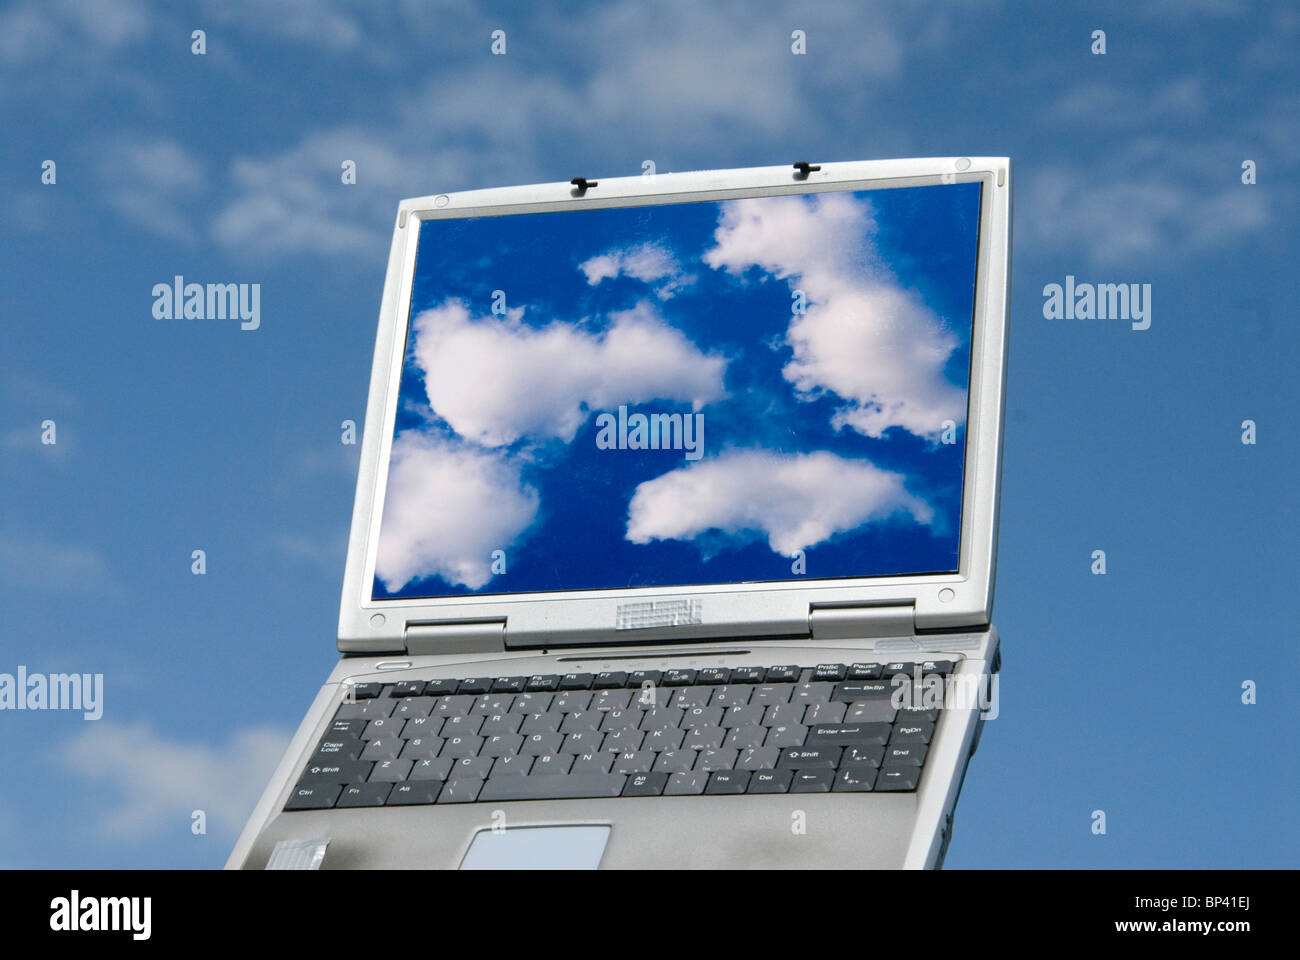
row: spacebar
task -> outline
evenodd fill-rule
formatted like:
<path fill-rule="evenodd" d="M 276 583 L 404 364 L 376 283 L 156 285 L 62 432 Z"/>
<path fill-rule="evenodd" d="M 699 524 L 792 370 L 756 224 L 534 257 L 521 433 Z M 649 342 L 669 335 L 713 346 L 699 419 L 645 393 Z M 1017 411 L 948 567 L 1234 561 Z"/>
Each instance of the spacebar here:
<path fill-rule="evenodd" d="M 545 774 L 536 776 L 513 775 L 487 780 L 478 798 L 479 802 L 539 799 L 566 799 L 616 797 L 622 793 L 627 777 L 620 774 L 585 774 L 567 775 Z"/>

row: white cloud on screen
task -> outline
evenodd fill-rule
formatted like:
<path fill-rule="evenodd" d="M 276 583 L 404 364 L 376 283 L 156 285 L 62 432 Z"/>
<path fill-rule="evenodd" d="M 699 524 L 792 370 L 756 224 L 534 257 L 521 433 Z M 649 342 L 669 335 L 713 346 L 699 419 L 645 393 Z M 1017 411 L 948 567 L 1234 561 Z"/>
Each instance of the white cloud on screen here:
<path fill-rule="evenodd" d="M 837 535 L 895 514 L 909 514 L 917 523 L 929 525 L 935 516 L 929 504 L 905 491 L 902 475 L 880 469 L 861 459 L 846 459 L 825 451 L 790 456 L 759 450 L 739 450 L 672 471 L 638 485 L 630 504 L 626 540 L 638 544 L 667 539 L 689 540 L 715 529 L 732 536 L 748 532 L 761 532 L 774 552 L 788 557 Z"/>
<path fill-rule="evenodd" d="M 914 292 L 905 289 L 879 260 L 870 237 L 875 228 L 870 205 L 845 194 L 825 193 L 806 199 L 797 197 L 726 202 L 713 247 L 703 258 L 709 265 L 740 277 L 753 265 L 805 292 L 808 304 L 804 316 L 793 315 L 785 340 L 795 354 L 782 373 L 801 395 L 810 400 L 827 390 L 845 401 L 831 420 L 836 429 L 846 427 L 875 438 L 891 427 L 901 427 L 918 436 L 935 438 L 947 418 L 959 423 L 965 420 L 966 395 L 944 376 L 944 366 L 960 340 Z"/>
<path fill-rule="evenodd" d="M 523 482 L 518 465 L 497 454 L 425 434 L 404 432 L 393 441 L 387 492 L 376 563 L 376 575 L 392 593 L 412 581 L 436 575 L 450 583 L 478 589 L 491 580 L 491 552 L 507 548 L 535 521 L 539 505 L 538 491 Z"/>
<path fill-rule="evenodd" d="M 695 409 L 723 396 L 724 357 L 704 354 L 679 331 L 668 325 L 648 302 L 610 315 L 610 327 L 602 333 L 591 333 L 577 325 L 556 321 L 538 330 L 520 323 L 517 316 L 473 318 L 463 301 L 450 300 L 414 318 L 414 360 L 424 377 L 430 407 L 460 436 L 486 446 L 505 446 L 520 438 L 572 440 L 592 411 L 657 400 L 691 403 Z"/>
<path fill-rule="evenodd" d="M 694 277 L 684 275 L 680 264 L 670 251 L 662 245 L 654 243 L 645 243 L 621 249 L 609 250 L 578 265 L 589 285 L 595 286 L 604 280 L 627 276 L 651 285 L 661 300 L 667 300 L 693 281 Z"/>

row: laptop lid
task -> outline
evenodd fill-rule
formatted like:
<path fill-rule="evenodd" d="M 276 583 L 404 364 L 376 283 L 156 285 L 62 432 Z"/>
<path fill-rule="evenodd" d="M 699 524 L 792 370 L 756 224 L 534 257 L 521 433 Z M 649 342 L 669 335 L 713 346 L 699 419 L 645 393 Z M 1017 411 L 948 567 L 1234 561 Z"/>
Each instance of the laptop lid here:
<path fill-rule="evenodd" d="M 737 638 L 888 635 L 986 625 L 991 617 L 1002 426 L 1010 223 L 1010 162 L 1004 158 L 946 158 L 753 168 L 524 186 L 416 198 L 399 205 L 380 315 L 340 615 L 341 651 L 417 653 Z"/>

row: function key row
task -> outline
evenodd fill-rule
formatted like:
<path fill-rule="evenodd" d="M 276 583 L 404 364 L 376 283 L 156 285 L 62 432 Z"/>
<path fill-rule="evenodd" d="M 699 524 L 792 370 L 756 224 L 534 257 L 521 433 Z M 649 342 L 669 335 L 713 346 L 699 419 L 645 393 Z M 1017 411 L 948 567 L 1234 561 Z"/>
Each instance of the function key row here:
<path fill-rule="evenodd" d="M 951 660 L 933 660 L 913 662 L 821 664 L 811 667 L 788 665 L 765 667 L 710 668 L 563 674 L 528 676 L 402 681 L 390 684 L 374 682 L 351 684 L 351 696 L 357 700 L 372 699 L 386 696 L 400 698 L 465 694 L 511 693 L 640 688 L 647 684 L 666 687 L 702 685 L 794 683 L 820 681 L 876 681 L 902 673 L 912 677 L 919 671 L 923 676 L 934 675 L 947 676 L 955 666 Z"/>

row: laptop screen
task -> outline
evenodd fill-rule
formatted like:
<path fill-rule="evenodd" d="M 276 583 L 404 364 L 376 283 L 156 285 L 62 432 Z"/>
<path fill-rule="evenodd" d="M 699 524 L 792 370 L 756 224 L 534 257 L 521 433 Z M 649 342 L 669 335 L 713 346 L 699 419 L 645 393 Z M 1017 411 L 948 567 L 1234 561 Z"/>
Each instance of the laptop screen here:
<path fill-rule="evenodd" d="M 421 224 L 373 588 L 375 599 L 911 575 L 958 571 L 981 186 L 975 182 L 427 221 Z"/>

